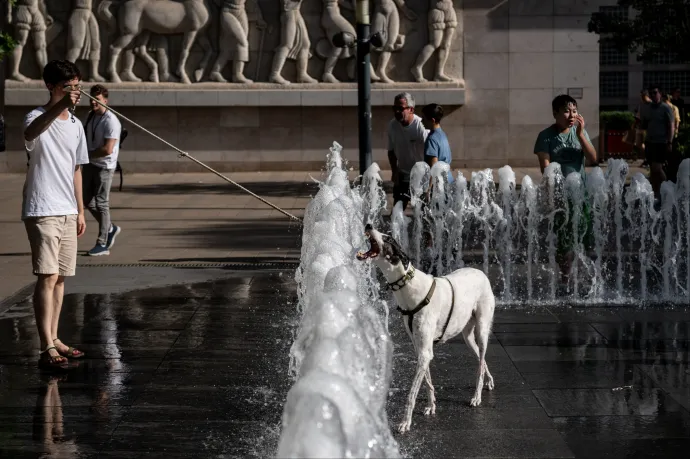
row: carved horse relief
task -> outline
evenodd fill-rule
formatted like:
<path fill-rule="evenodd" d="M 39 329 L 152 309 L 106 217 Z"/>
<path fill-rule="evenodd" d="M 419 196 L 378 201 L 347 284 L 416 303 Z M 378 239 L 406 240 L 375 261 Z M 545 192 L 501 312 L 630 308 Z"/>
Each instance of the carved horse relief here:
<path fill-rule="evenodd" d="M 107 69 L 111 81 L 117 83 L 121 82 L 117 69 L 118 59 L 123 50 L 130 48 L 136 38 L 143 39 L 144 45 L 136 47 L 138 53 L 151 69 L 151 81 L 158 81 L 158 64 L 147 53 L 146 44 L 151 33 L 164 35 L 183 34 L 183 43 L 177 68 L 177 73 L 182 83 L 191 84 L 185 68 L 193 44 L 198 36 L 201 45 L 204 50 L 204 55 L 194 75 L 196 81 L 200 81 L 204 74 L 212 56 L 213 51 L 209 40 L 204 32 L 209 22 L 209 0 L 185 0 L 181 2 L 170 0 L 125 0 L 117 5 L 117 19 L 110 10 L 113 0 L 105 0 L 98 6 L 98 15 L 111 29 L 117 29 L 119 34 L 110 47 L 111 54 Z M 125 77 L 131 80 L 133 76 L 130 65 L 131 53 L 125 65 Z"/>

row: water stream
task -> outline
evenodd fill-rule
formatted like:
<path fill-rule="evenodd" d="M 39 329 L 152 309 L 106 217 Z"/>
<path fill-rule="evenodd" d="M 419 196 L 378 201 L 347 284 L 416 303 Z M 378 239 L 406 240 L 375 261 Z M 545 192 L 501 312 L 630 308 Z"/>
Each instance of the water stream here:
<path fill-rule="evenodd" d="M 497 184 L 490 169 L 472 172 L 469 182 L 459 171 L 452 184 L 448 184 L 448 165 L 439 162 L 431 169 L 424 163 L 417 163 L 411 172 L 411 209 L 406 216 L 399 202 L 389 213 L 378 166 L 374 163 L 356 187 L 349 182 L 339 146 L 335 141 L 327 160 L 327 177 L 305 211 L 300 267 L 296 270 L 299 322 L 290 354 L 289 374 L 295 380 L 285 402 L 278 457 L 400 457 L 399 447 L 392 435 L 385 409 L 391 380 L 393 346 L 387 329 L 389 309 L 372 264 L 355 261 L 356 251 L 365 247 L 363 228 L 367 221 L 395 237 L 418 268 L 439 276 L 468 265 L 486 271 L 503 308 L 523 304 L 686 304 L 690 303 L 690 159 L 681 164 L 677 184 L 663 183 L 660 208 L 655 208 L 651 185 L 642 174 L 635 174 L 628 183 L 628 167 L 623 160 L 609 160 L 606 170 L 596 167 L 584 177 L 574 173 L 564 178 L 558 163 L 549 164 L 541 178 L 524 177 L 518 190 L 515 174 L 508 165 L 499 170 Z M 564 245 L 569 250 L 571 267 L 569 277 L 560 273 Z"/>

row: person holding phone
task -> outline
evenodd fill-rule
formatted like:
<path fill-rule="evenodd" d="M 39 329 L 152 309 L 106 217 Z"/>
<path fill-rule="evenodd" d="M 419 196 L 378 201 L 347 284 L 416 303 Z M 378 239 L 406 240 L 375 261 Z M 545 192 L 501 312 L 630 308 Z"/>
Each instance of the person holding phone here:
<path fill-rule="evenodd" d="M 75 64 L 65 60 L 55 60 L 48 63 L 43 70 L 43 79 L 51 97 L 46 104 L 29 112 L 24 119 L 24 137 L 29 163 L 23 194 L 22 215 L 31 248 L 33 272 L 37 277 L 34 293 L 33 304 L 40 342 L 39 366 L 49 369 L 66 369 L 67 358 L 80 358 L 84 356 L 82 352 L 61 342 L 58 336 L 58 324 L 63 301 L 65 277 L 76 275 L 77 238 L 84 234 L 86 228 L 82 195 L 82 183 L 81 166 L 89 162 L 86 139 L 82 123 L 77 121 L 71 112 L 80 101 L 81 75 Z"/>

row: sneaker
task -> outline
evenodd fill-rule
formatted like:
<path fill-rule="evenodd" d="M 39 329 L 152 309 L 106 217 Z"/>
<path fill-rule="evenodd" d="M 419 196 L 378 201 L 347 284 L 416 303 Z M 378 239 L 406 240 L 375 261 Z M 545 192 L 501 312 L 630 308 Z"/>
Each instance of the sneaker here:
<path fill-rule="evenodd" d="M 97 244 L 94 248 L 87 252 L 87 255 L 92 256 L 96 256 L 109 255 L 110 253 L 107 247 L 99 244 Z"/>
<path fill-rule="evenodd" d="M 111 229 L 108 235 L 107 241 L 106 248 L 109 249 L 114 245 L 115 240 L 117 236 L 121 231 L 121 227 L 115 226 L 117 225 L 112 224 Z"/>

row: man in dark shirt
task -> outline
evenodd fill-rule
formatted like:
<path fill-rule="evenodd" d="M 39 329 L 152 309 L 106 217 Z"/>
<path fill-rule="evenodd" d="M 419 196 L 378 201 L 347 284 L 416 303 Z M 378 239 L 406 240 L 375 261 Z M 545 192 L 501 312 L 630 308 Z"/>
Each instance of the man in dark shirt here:
<path fill-rule="evenodd" d="M 645 150 L 646 158 L 650 166 L 650 180 L 656 199 L 660 198 L 660 186 L 667 178 L 663 168 L 672 154 L 672 147 L 675 131 L 675 122 L 672 109 L 669 105 L 662 103 L 662 93 L 658 86 L 652 86 L 649 91 L 652 103 L 646 105 L 641 109 L 640 117 L 642 126 L 646 131 Z"/>

